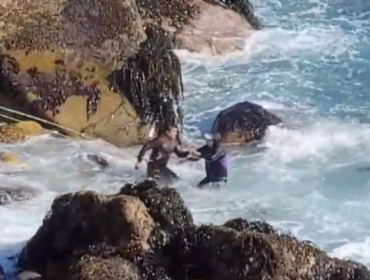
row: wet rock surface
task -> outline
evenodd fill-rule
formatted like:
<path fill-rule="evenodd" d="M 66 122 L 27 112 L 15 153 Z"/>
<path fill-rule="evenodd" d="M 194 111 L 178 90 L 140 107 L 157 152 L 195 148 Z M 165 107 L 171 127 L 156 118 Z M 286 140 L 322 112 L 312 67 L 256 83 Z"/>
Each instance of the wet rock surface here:
<path fill-rule="evenodd" d="M 23 142 L 29 138 L 30 137 L 35 136 L 39 136 L 43 134 L 43 129 L 41 125 L 35 122 L 31 121 L 23 121 L 19 122 L 0 126 L 0 142 L 3 143 L 11 144 Z"/>
<path fill-rule="evenodd" d="M 12 109 L 33 115 L 60 125 L 66 129 L 43 123 L 46 128 L 56 129 L 63 133 L 73 136 L 83 133 L 92 137 L 101 138 L 120 147 L 124 147 L 141 143 L 149 137 L 149 132 L 154 128 L 158 130 L 169 122 L 175 123 L 182 127 L 181 103 L 183 90 L 180 63 L 176 55 L 172 51 L 174 47 L 183 47 L 193 51 L 199 51 L 205 48 L 217 49 L 218 53 L 232 50 L 221 36 L 245 36 L 248 30 L 260 28 L 260 24 L 253 14 L 253 10 L 248 1 L 224 2 L 213 0 L 173 0 L 137 0 L 109 1 L 105 0 L 91 1 L 62 0 L 10 1 L 2 1 L 0 8 L 0 39 L 0 105 Z M 224 15 L 226 27 L 221 31 L 212 24 L 211 14 Z M 16 135 L 11 140 L 22 137 L 18 132 L 7 130 L 5 134 Z"/>
<path fill-rule="evenodd" d="M 281 119 L 264 108 L 260 105 L 245 101 L 246 102 L 241 102 L 231 106 L 221 111 L 217 116 L 212 126 L 212 131 L 221 133 L 223 143 L 245 143 L 262 140 L 269 126 L 279 125 L 283 122 Z"/>
<path fill-rule="evenodd" d="M 19 202 L 29 200 L 38 196 L 41 194 L 41 190 L 26 186 L 0 186 L 0 205 L 5 205 L 11 203 Z"/>
<path fill-rule="evenodd" d="M 42 280 L 42 276 L 39 274 L 35 272 L 29 271 L 24 271 L 20 273 L 19 273 L 17 277 L 17 280 Z"/>
<path fill-rule="evenodd" d="M 106 168 L 109 167 L 110 164 L 109 163 L 106 159 L 101 156 L 100 156 L 93 154 L 88 154 L 87 157 L 89 160 L 97 164 L 98 166 L 102 168 Z"/>
<path fill-rule="evenodd" d="M 314 279 L 347 280 L 361 280 L 370 279 L 369 269 L 359 263 L 331 258 L 323 251 L 308 242 L 300 241 L 287 233 L 280 233 L 266 222 L 260 221 L 250 221 L 240 218 L 230 220 L 221 225 L 195 225 L 190 212 L 176 189 L 169 187 L 160 189 L 154 181 L 146 180 L 135 185 L 127 184 L 115 195 L 103 195 L 91 191 L 66 194 L 54 199 L 50 212 L 45 218 L 42 225 L 33 238 L 28 242 L 19 259 L 19 268 L 35 271 L 47 279 L 109 279 L 178 280 L 197 279 L 214 280 L 269 279 L 310 280 Z"/>

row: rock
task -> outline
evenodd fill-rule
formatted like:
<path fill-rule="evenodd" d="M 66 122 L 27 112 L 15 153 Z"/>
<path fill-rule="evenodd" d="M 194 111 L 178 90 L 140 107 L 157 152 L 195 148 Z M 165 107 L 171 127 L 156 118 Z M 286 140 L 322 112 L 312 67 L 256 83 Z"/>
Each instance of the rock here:
<path fill-rule="evenodd" d="M 237 1 L 199 0 L 194 0 L 194 5 L 198 6 L 199 14 L 196 18 L 191 20 L 190 24 L 179 30 L 167 28 L 176 34 L 176 48 L 189 50 L 195 52 L 201 52 L 214 55 L 222 55 L 243 49 L 245 39 L 253 33 L 255 29 L 260 29 L 261 25 L 253 13 L 253 8 L 249 1 Z"/>
<path fill-rule="evenodd" d="M 261 106 L 250 102 L 245 101 L 236 104 L 221 111 L 217 116 L 212 126 L 212 132 L 218 132 L 221 134 L 223 143 L 245 143 L 262 140 L 268 127 L 282 123 L 281 119 L 268 111 Z"/>
<path fill-rule="evenodd" d="M 329 257 L 325 252 L 312 246 L 300 242 L 292 236 L 275 234 L 268 234 L 249 231 L 240 232 L 221 226 L 202 226 L 187 228 L 185 232 L 181 231 L 172 237 L 171 241 L 164 250 L 171 261 L 169 267 L 171 268 L 170 275 L 178 280 L 189 279 L 213 279 L 217 280 L 226 279 L 234 280 L 249 279 L 284 279 L 291 280 L 296 279 L 309 280 L 313 279 L 360 280 L 370 279 L 370 275 L 366 267 Z"/>
<path fill-rule="evenodd" d="M 86 250 L 91 246 L 104 243 L 115 247 L 122 251 L 129 250 L 147 250 L 152 231 L 154 227 L 154 223 L 145 206 L 138 198 L 122 195 L 118 195 L 110 197 L 90 191 L 82 191 L 74 194 L 68 194 L 62 195 L 55 199 L 52 205 L 50 214 L 45 217 L 42 225 L 34 236 L 27 244 L 21 255 L 19 262 L 23 269 L 35 271 L 42 274 L 46 271 L 48 263 L 55 261 L 66 262 L 75 250 Z"/>
<path fill-rule="evenodd" d="M 3 205 L 8 204 L 14 202 L 18 202 L 22 201 L 29 200 L 38 196 L 41 194 L 41 191 L 37 189 L 26 186 L 0 186 L 0 205 Z"/>
<path fill-rule="evenodd" d="M 178 190 L 170 187 L 160 188 L 154 180 L 146 180 L 139 184 L 127 184 L 118 192 L 121 194 L 138 197 L 145 205 L 154 221 L 159 225 L 161 231 L 166 232 L 168 235 L 172 233 L 175 228 L 183 228 L 194 224 L 192 215 L 181 196 Z"/>
<path fill-rule="evenodd" d="M 229 220 L 221 226 L 209 225 L 195 226 L 190 214 L 177 190 L 170 187 L 160 189 L 154 181 L 146 180 L 137 184 L 127 184 L 117 194 L 108 196 L 89 191 L 61 195 L 53 201 L 50 213 L 44 218 L 43 224 L 21 253 L 19 264 L 21 269 L 28 269 L 41 274 L 45 279 L 62 280 L 93 279 L 186 280 L 190 279 L 229 280 L 259 279 L 272 280 L 311 280 L 315 279 L 348 280 L 370 280 L 369 270 L 360 263 L 332 258 L 316 246 L 287 234 L 281 234 L 266 222 L 250 221 L 240 218 Z"/>
<path fill-rule="evenodd" d="M 22 121 L 15 123 L 15 127 L 16 127 L 23 130 L 27 136 L 38 136 L 42 135 L 44 131 L 42 126 L 38 123 L 34 121 Z"/>
<path fill-rule="evenodd" d="M 14 166 L 21 167 L 30 167 L 26 164 L 21 162 L 21 161 L 18 155 L 16 154 L 11 153 L 7 152 L 0 152 L 0 161 L 7 164 Z"/>
<path fill-rule="evenodd" d="M 278 232 L 270 225 L 266 222 L 260 221 L 252 221 L 250 222 L 245 219 L 240 218 L 237 218 L 229 220 L 222 225 L 225 227 L 230 228 L 240 232 L 245 231 L 250 231 L 269 234 L 274 234 Z"/>
<path fill-rule="evenodd" d="M 116 0 L 110 1 L 104 0 L 90 1 L 62 0 L 58 1 L 40 0 L 22 2 L 16 1 L 2 1 L 0 9 L 0 25 L 3 27 L 0 34 L 0 89 L 3 93 L 0 97 L 0 106 L 27 113 L 60 125 L 62 127 L 42 123 L 45 128 L 58 130 L 63 133 L 73 136 L 86 135 L 103 139 L 120 147 L 124 147 L 141 143 L 154 135 L 165 123 L 176 122 L 181 130 L 183 118 L 180 101 L 183 91 L 181 77 L 181 67 L 178 59 L 172 51 L 173 44 L 196 51 L 206 48 L 220 54 L 234 50 L 252 28 L 259 29 L 260 24 L 253 14 L 253 10 L 248 1 L 244 1 L 188 0 Z M 10 130 L 4 134 L 16 135 L 8 141 L 21 137 L 18 132 Z M 218 18 L 216 22 L 222 22 L 221 26 L 215 25 L 215 16 Z"/>
<path fill-rule="evenodd" d="M 42 280 L 42 276 L 39 274 L 35 272 L 29 271 L 24 271 L 20 273 L 19 273 L 17 277 L 18 277 L 17 280 Z"/>
<path fill-rule="evenodd" d="M 17 123 L 6 125 L 0 126 L 0 142 L 5 143 L 16 143 L 21 142 L 27 139 L 28 137 L 33 136 L 38 136 L 43 134 L 43 129 L 40 124 L 37 123 L 32 121 L 22 121 Z"/>
<path fill-rule="evenodd" d="M 94 154 L 89 154 L 88 153 L 87 158 L 90 160 L 94 162 L 102 168 L 105 168 L 109 166 L 109 164 L 107 160 L 102 157 L 99 156 Z"/>
<path fill-rule="evenodd" d="M 148 134 L 154 123 L 163 121 L 160 117 L 176 119 L 174 104 L 178 102 L 181 91 L 179 87 L 180 73 L 171 50 L 171 38 L 154 36 L 147 38 L 146 25 L 141 16 L 153 7 L 151 5 L 139 10 L 135 0 L 111 1 L 104 0 L 92 1 L 61 0 L 63 1 L 38 0 L 30 2 L 7 1 L 0 10 L 1 21 L 6 22 L 1 33 L 0 56 L 0 91 L 5 93 L 0 97 L 0 105 L 39 117 L 60 125 L 66 129 L 45 125 L 45 127 L 59 130 L 64 133 L 75 136 L 81 133 L 100 138 L 121 147 L 137 144 L 148 138 Z M 150 4 L 153 0 L 140 0 Z M 152 65 L 156 70 L 152 71 Z"/>
<path fill-rule="evenodd" d="M 117 256 L 106 259 L 99 257 L 92 256 L 86 255 L 80 259 L 77 263 L 70 267 L 68 271 L 68 280 L 78 280 L 82 279 L 87 280 L 115 280 L 119 279 L 136 280 L 143 280 L 140 274 L 140 272 L 135 265 Z M 55 279 L 54 277 L 49 279 Z"/>

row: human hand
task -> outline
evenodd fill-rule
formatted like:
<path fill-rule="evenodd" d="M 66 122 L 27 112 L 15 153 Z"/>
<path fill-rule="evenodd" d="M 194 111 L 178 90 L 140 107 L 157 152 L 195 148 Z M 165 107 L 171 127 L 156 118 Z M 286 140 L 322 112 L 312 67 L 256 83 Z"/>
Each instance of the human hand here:
<path fill-rule="evenodd" d="M 194 149 L 190 149 L 190 155 L 196 157 L 200 157 L 201 155 L 198 151 Z"/>
<path fill-rule="evenodd" d="M 138 161 L 137 161 L 134 168 L 136 169 L 134 170 L 138 170 L 140 166 L 140 162 Z"/>

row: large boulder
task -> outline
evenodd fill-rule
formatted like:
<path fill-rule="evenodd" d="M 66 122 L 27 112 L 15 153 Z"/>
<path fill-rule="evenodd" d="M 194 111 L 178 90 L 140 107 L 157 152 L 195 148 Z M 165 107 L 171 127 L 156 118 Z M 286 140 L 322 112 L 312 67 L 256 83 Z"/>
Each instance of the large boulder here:
<path fill-rule="evenodd" d="M 217 132 L 221 134 L 223 143 L 245 143 L 262 140 L 268 127 L 282 123 L 281 119 L 268 111 L 261 106 L 247 101 L 235 104 L 221 111 L 217 116 L 212 125 L 212 132 Z"/>
<path fill-rule="evenodd" d="M 92 279 L 181 280 L 195 279 L 214 280 L 242 280 L 246 279 L 257 280 L 263 279 L 270 280 L 311 280 L 315 279 L 342 280 L 370 280 L 369 270 L 359 263 L 331 258 L 322 250 L 308 242 L 300 241 L 291 235 L 280 233 L 266 222 L 250 221 L 240 218 L 229 220 L 221 226 L 209 225 L 195 226 L 190 213 L 177 190 L 169 187 L 159 188 L 154 181 L 147 180 L 137 184 L 127 184 L 116 194 L 107 196 L 90 191 L 66 194 L 54 199 L 50 213 L 45 218 L 42 225 L 35 235 L 27 244 L 19 259 L 20 269 L 40 273 L 44 279 L 63 280 Z"/>
<path fill-rule="evenodd" d="M 169 273 L 172 277 L 179 280 L 192 279 L 220 280 L 225 279 L 235 280 L 250 279 L 268 279 L 273 280 L 277 279 L 292 280 L 299 279 L 303 280 L 322 279 L 351 280 L 365 280 L 370 279 L 370 274 L 366 267 L 357 263 L 330 258 L 325 252 L 309 244 L 304 243 L 291 236 L 276 233 L 268 234 L 248 230 L 240 232 L 221 226 L 188 227 L 185 232 L 181 231 L 174 235 L 170 243 L 164 249 L 170 260 Z"/>
<path fill-rule="evenodd" d="M 254 14 L 252 6 L 248 0 L 242 0 L 232 1 L 228 0 L 224 1 L 220 0 L 193 0 L 193 5 L 197 7 L 198 13 L 195 18 L 190 19 L 190 24 L 182 28 L 167 28 L 176 34 L 176 48 L 182 49 L 186 49 L 193 52 L 200 52 L 212 55 L 222 55 L 239 50 L 243 50 L 245 39 L 255 31 L 261 29 L 261 24 Z"/>
<path fill-rule="evenodd" d="M 248 1 L 227 1 L 222 2 L 215 0 L 115 0 L 111 1 L 103 0 L 94 1 L 58 0 L 11 1 L 7 0 L 0 3 L 0 105 L 12 109 L 33 115 L 59 125 L 58 127 L 42 122 L 46 128 L 52 128 L 73 136 L 84 134 L 103 139 L 120 147 L 138 144 L 151 137 L 167 122 L 174 122 L 182 128 L 182 115 L 180 100 L 183 90 L 181 78 L 181 67 L 178 59 L 172 51 L 173 46 L 184 47 L 193 51 L 200 51 L 205 48 L 220 53 L 234 50 L 239 41 L 253 28 L 260 29 L 260 24 L 253 14 L 253 10 Z M 214 25 L 215 14 L 223 25 Z"/>
<path fill-rule="evenodd" d="M 194 224 L 192 215 L 181 196 L 178 190 L 174 188 L 168 187 L 160 188 L 155 180 L 146 180 L 139 184 L 127 184 L 118 192 L 121 194 L 138 197 L 145 205 L 147 207 L 148 211 L 158 225 L 162 232 L 166 234 L 166 237 L 173 233 L 174 229 L 185 228 Z"/>
<path fill-rule="evenodd" d="M 180 82 L 181 72 L 177 58 L 171 51 L 171 37 L 157 36 L 156 32 L 146 32 L 147 25 L 142 19 L 143 9 L 139 10 L 135 0 L 112 1 L 100 0 L 96 1 L 88 0 L 81 1 L 69 0 L 51 1 L 37 0 L 35 1 L 5 1 L 0 8 L 1 41 L 0 46 L 0 105 L 12 109 L 27 113 L 58 124 L 65 128 L 62 132 L 73 135 L 84 133 L 93 137 L 99 137 L 118 146 L 126 146 L 139 143 L 146 139 L 154 122 L 171 119 L 177 120 L 177 113 L 174 107 L 181 93 Z M 58 128 L 45 124 L 45 127 Z M 141 0 L 148 3 L 154 1 Z M 156 31 L 161 30 L 157 25 Z"/>
<path fill-rule="evenodd" d="M 19 261 L 23 269 L 31 270 L 43 274 L 47 271 L 49 264 L 58 263 L 68 263 L 71 256 L 77 250 L 86 250 L 91 246 L 99 244 L 105 244 L 116 247 L 121 251 L 129 251 L 133 250 L 144 251 L 149 249 L 149 242 L 154 227 L 154 223 L 145 206 L 139 199 L 131 196 L 119 195 L 112 197 L 107 196 L 90 191 L 81 191 L 74 194 L 68 194 L 62 195 L 55 199 L 51 207 L 50 214 L 45 217 L 42 225 L 34 236 L 27 244 L 20 257 Z"/>

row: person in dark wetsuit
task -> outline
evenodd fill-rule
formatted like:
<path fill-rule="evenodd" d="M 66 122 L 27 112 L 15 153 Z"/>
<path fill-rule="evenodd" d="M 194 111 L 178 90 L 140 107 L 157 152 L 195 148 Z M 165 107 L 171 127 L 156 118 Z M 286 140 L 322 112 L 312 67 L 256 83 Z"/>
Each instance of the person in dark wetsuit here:
<path fill-rule="evenodd" d="M 211 134 L 206 134 L 206 145 L 196 150 L 198 152 L 197 157 L 191 157 L 187 159 L 191 161 L 196 161 L 202 158 L 205 160 L 206 177 L 198 183 L 197 187 L 202 188 L 208 185 L 212 185 L 219 186 L 223 183 L 227 182 L 228 173 L 227 166 L 227 153 L 225 149 L 221 145 L 221 135 L 219 133 L 215 133 Z"/>
<path fill-rule="evenodd" d="M 183 151 L 179 149 L 179 144 L 177 138 L 178 134 L 178 130 L 176 126 L 170 126 L 156 138 L 150 141 L 142 147 L 138 155 L 138 160 L 135 166 L 135 169 L 138 169 L 141 162 L 142 162 L 146 152 L 151 149 L 152 150 L 149 161 L 147 164 L 147 177 L 156 179 L 159 183 L 169 184 L 180 179 L 177 174 L 167 167 L 171 154 L 174 153 L 180 158 L 184 158 L 188 157 L 192 153 L 189 151 Z"/>

